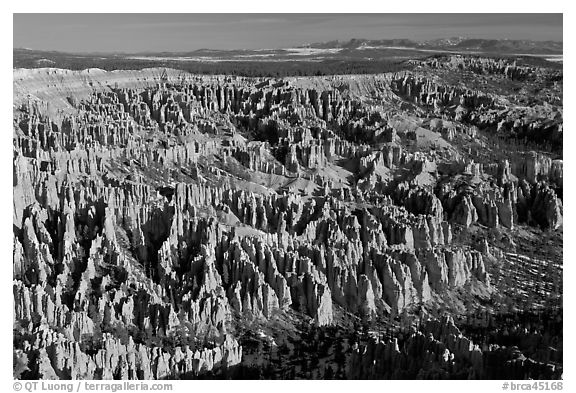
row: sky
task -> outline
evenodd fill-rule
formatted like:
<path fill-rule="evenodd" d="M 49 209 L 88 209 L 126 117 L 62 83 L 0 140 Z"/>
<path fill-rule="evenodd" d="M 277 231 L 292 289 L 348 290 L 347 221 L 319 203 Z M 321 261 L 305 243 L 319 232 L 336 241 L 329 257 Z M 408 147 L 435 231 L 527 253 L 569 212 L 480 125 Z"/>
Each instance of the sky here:
<path fill-rule="evenodd" d="M 15 48 L 77 52 L 129 52 L 190 51 L 203 48 L 218 49 L 259 49 L 284 48 L 316 42 L 357 38 L 378 39 L 406 38 L 417 41 L 460 36 L 472 38 L 546 40 L 562 41 L 562 14 L 443 14 L 14 14 L 13 43 Z"/>

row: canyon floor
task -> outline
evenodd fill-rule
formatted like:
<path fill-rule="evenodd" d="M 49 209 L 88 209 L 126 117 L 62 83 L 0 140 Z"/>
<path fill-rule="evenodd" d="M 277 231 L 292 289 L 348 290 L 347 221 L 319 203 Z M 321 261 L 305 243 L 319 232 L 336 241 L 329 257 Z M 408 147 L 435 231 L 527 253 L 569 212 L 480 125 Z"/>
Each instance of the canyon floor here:
<path fill-rule="evenodd" d="M 536 65 L 491 55 L 427 54 L 407 61 L 405 69 L 378 74 L 270 77 L 194 74 L 170 68 L 107 71 L 99 69 L 15 68 L 13 72 L 13 308 L 14 378 L 25 379 L 561 379 L 563 370 L 563 69 L 541 60 Z"/>

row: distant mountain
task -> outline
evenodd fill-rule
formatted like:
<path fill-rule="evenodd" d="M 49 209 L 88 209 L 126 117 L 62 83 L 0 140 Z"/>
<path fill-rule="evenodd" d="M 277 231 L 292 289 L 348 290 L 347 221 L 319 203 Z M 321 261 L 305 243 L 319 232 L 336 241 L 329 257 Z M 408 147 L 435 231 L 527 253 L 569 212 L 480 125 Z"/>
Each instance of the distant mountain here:
<path fill-rule="evenodd" d="M 366 47 L 400 46 L 405 47 L 415 47 L 419 44 L 413 40 L 406 39 L 372 40 L 354 38 L 348 41 L 340 41 L 336 40 L 323 43 L 315 43 L 302 46 L 304 47 L 322 49 L 360 49 Z"/>
<path fill-rule="evenodd" d="M 481 39 L 458 37 L 452 37 L 420 42 L 413 41 L 408 39 L 391 39 L 385 40 L 359 39 L 355 38 L 348 41 L 333 41 L 322 43 L 316 43 L 303 46 L 311 48 L 326 49 L 332 48 L 337 49 L 352 49 L 375 48 L 400 47 L 416 49 L 434 50 L 441 51 L 461 51 L 493 53 L 514 54 L 563 54 L 563 43 L 555 41 L 508 40 L 506 39 Z"/>
<path fill-rule="evenodd" d="M 165 66 L 176 68 L 187 67 L 191 70 L 213 72 L 216 68 L 207 66 L 199 66 L 200 63 L 213 64 L 219 62 L 243 63 L 243 67 L 252 67 L 256 63 L 269 63 L 265 66 L 270 70 L 279 69 L 279 63 L 294 70 L 299 67 L 307 70 L 313 68 L 310 64 L 303 66 L 305 62 L 323 64 L 322 70 L 329 69 L 325 62 L 339 63 L 343 69 L 351 67 L 355 70 L 360 69 L 358 64 L 362 64 L 363 69 L 389 69 L 392 63 L 399 64 L 406 61 L 444 53 L 478 54 L 485 56 L 505 56 L 528 57 L 544 62 L 549 58 L 561 57 L 563 50 L 563 42 L 516 40 L 493 40 L 456 37 L 419 42 L 407 39 L 385 39 L 379 40 L 355 38 L 347 41 L 331 41 L 281 49 L 252 49 L 218 50 L 204 48 L 178 52 L 105 53 L 72 53 L 15 48 L 13 52 L 13 68 L 29 68 L 56 67 L 74 69 L 94 68 L 111 69 L 123 69 Z M 240 69 L 237 65 L 231 65 L 221 70 Z M 386 66 L 378 68 L 374 62 L 386 62 Z"/>
<path fill-rule="evenodd" d="M 461 50 L 476 50 L 490 52 L 501 52 L 521 54 L 534 54 L 538 53 L 543 54 L 563 54 L 563 43 L 554 41 L 541 41 L 519 40 L 497 40 L 475 39 L 465 39 L 452 45 L 447 45 L 441 46 L 447 48 L 452 47 Z"/>

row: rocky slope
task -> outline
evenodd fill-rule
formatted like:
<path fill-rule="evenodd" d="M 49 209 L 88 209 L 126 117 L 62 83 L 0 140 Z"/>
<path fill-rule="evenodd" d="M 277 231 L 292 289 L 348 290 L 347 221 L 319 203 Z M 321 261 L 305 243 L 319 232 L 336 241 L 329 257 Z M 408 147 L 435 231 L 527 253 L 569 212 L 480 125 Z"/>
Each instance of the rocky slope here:
<path fill-rule="evenodd" d="M 256 79 L 225 76 L 204 77 L 163 69 L 106 72 L 99 70 L 14 70 L 13 197 L 13 244 L 15 365 L 15 376 L 30 379 L 139 379 L 244 376 L 247 368 L 271 366 L 251 363 L 253 351 L 243 331 L 254 324 L 281 340 L 273 326 L 283 320 L 293 332 L 326 332 L 335 327 L 345 332 L 356 318 L 367 326 L 389 325 L 396 333 L 400 322 L 424 310 L 431 319 L 401 342 L 381 342 L 364 335 L 345 351 L 346 364 L 337 375 L 348 378 L 399 377 L 398 370 L 408 363 L 414 377 L 452 376 L 482 379 L 491 375 L 487 368 L 512 361 L 507 348 L 493 346 L 479 350 L 459 332 L 452 319 L 437 320 L 444 309 L 456 314 L 488 306 L 496 314 L 509 297 L 499 274 L 504 268 L 503 240 L 521 242 L 516 233 L 557 233 L 562 230 L 562 159 L 545 150 L 516 152 L 506 159 L 479 157 L 493 125 L 505 130 L 504 114 L 486 121 L 486 111 L 499 111 L 507 98 L 406 74 L 314 78 Z M 509 366 L 524 376 L 558 378 L 562 360 L 549 355 L 546 361 Z M 561 297 L 561 289 L 529 287 L 530 295 Z M 542 119 L 518 125 L 534 135 L 543 132 Z M 561 139 L 561 118 L 555 118 L 554 131 Z M 491 72 L 500 72 L 501 65 L 489 63 Z M 291 351 L 293 361 L 306 355 Z"/>

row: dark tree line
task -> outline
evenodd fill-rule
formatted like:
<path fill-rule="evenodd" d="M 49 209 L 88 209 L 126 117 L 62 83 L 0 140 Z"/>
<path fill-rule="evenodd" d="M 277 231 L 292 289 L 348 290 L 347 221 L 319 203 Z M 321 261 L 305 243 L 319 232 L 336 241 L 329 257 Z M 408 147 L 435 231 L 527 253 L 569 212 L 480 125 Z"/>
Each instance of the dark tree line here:
<path fill-rule="evenodd" d="M 318 76 L 329 75 L 358 74 L 371 74 L 406 70 L 412 67 L 409 63 L 392 60 L 339 59 L 319 61 L 229 61 L 217 62 L 154 60 L 132 59 L 120 56 L 113 56 L 103 57 L 92 55 L 74 55 L 56 52 L 30 52 L 15 49 L 14 53 L 13 68 L 37 68 L 48 67 L 81 70 L 89 68 L 99 68 L 109 71 L 113 70 L 155 68 L 169 68 L 180 69 L 194 74 L 217 75 L 223 74 L 239 76 L 254 77 Z"/>

